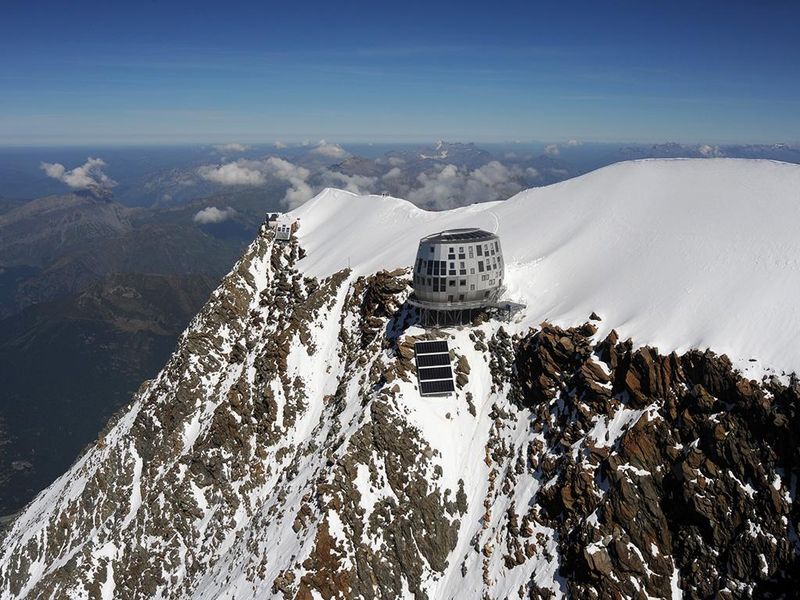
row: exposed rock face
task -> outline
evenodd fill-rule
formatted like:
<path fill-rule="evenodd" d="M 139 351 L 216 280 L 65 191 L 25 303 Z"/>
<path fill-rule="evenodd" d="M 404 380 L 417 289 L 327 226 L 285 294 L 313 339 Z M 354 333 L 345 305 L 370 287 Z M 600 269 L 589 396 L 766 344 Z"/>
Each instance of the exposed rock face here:
<path fill-rule="evenodd" d="M 543 323 L 541 330 L 515 334 L 491 320 L 469 329 L 426 332 L 414 327 L 414 313 L 403 303 L 409 291 L 407 271 L 359 276 L 344 270 L 324 280 L 304 277 L 296 265 L 302 253 L 296 241 L 279 247 L 265 228 L 186 332 L 162 374 L 148 383 L 73 468 L 27 508 L 1 543 L 0 598 L 469 598 L 669 598 L 677 588 L 687 597 L 778 597 L 800 583 L 797 494 L 800 385 L 742 380 L 724 357 L 698 352 L 669 356 L 610 337 L 598 342 L 593 323 L 565 330 Z M 421 399 L 416 389 L 412 343 L 423 336 L 449 338 L 459 390 L 449 399 Z"/>
<path fill-rule="evenodd" d="M 520 344 L 518 358 L 522 401 L 536 412 L 551 447 L 569 449 L 544 467 L 557 473 L 556 482 L 536 498 L 542 520 L 559 532 L 567 588 L 574 597 L 635 597 L 643 592 L 652 597 L 669 597 L 677 584 L 687 597 L 787 597 L 798 583 L 798 507 L 794 501 L 800 466 L 798 403 L 800 387 L 796 382 L 787 387 L 774 383 L 760 385 L 737 376 L 726 357 L 695 351 L 682 355 L 661 356 L 652 348 L 631 349 L 630 343 L 618 343 L 615 335 L 592 347 L 592 325 L 566 331 L 550 326 Z M 617 440 L 595 435 L 596 443 L 574 443 L 587 431 L 609 430 L 614 420 L 630 423 Z"/>

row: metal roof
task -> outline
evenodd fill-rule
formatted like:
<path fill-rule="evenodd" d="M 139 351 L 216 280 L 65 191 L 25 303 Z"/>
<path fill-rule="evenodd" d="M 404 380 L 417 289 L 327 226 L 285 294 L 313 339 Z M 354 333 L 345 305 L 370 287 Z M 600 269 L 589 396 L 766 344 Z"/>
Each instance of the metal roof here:
<path fill-rule="evenodd" d="M 422 238 L 421 242 L 447 243 L 470 242 L 485 241 L 498 239 L 497 235 L 478 228 L 462 228 L 460 229 L 452 229 L 439 232 Z"/>

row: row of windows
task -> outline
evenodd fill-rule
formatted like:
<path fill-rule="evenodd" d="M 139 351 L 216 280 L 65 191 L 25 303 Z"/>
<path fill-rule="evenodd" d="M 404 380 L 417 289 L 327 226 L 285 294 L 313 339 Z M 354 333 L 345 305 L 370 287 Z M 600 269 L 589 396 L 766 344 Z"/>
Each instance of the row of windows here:
<path fill-rule="evenodd" d="M 455 262 L 450 262 L 448 267 L 448 261 L 441 261 L 425 260 L 419 257 L 416 270 L 420 274 L 424 273 L 429 276 L 466 275 L 467 271 L 465 261 L 460 261 L 457 270 Z M 502 258 L 491 257 L 477 262 L 478 272 L 482 273 L 485 271 L 499 270 L 502 266 Z M 470 274 L 475 274 L 475 268 L 470 268 Z"/>
<path fill-rule="evenodd" d="M 467 286 L 467 280 L 463 279 L 457 280 L 453 279 L 435 278 L 424 277 L 415 275 L 413 279 L 414 283 L 423 285 L 432 286 L 434 292 L 445 291 L 447 287 L 453 288 L 457 286 L 464 288 Z M 484 274 L 481 279 L 484 281 L 488 281 L 490 286 L 494 286 L 496 281 L 498 281 L 498 285 L 502 285 L 502 277 L 499 280 L 491 279 L 489 274 Z M 470 290 L 475 291 L 475 285 L 470 283 Z"/>
<path fill-rule="evenodd" d="M 414 276 L 413 280 L 415 284 L 427 285 L 433 287 L 433 291 L 445 291 L 447 287 L 455 288 L 457 283 L 458 287 L 466 288 L 467 284 L 467 280 L 463 279 L 459 280 L 451 279 L 450 280 L 439 278 L 428 278 L 421 276 Z M 475 291 L 475 285 L 470 283 L 470 290 Z"/>
<path fill-rule="evenodd" d="M 466 248 L 471 258 L 473 255 L 473 248 L 478 256 L 488 255 L 494 255 L 500 251 L 498 240 L 487 243 L 467 246 Z M 460 259 L 465 257 L 465 246 L 458 246 L 458 255 Z M 454 259 L 456 254 L 455 247 L 448 247 L 448 257 Z M 435 246 L 431 245 L 429 248 L 429 252 L 433 253 Z"/>
<path fill-rule="evenodd" d="M 499 251 L 499 243 L 497 240 L 484 244 L 470 245 L 466 247 L 470 250 L 475 246 L 478 250 L 479 255 L 481 249 L 487 252 L 491 250 L 494 251 Z M 463 254 L 465 250 L 465 246 L 458 246 L 458 253 Z M 455 247 L 449 247 L 448 252 L 452 255 L 455 251 Z"/>

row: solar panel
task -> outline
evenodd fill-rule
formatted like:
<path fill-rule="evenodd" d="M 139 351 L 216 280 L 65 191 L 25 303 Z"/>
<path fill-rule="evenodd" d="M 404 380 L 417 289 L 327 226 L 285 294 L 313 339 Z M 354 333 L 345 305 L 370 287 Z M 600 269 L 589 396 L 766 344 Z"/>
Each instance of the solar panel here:
<path fill-rule="evenodd" d="M 444 353 L 448 352 L 448 346 L 447 341 L 424 341 L 415 343 L 415 351 L 417 355 L 421 354 Z"/>
<path fill-rule="evenodd" d="M 446 393 L 447 392 L 455 392 L 455 387 L 452 379 L 444 380 L 426 381 L 420 382 L 420 390 L 422 395 Z"/>
<path fill-rule="evenodd" d="M 415 343 L 415 350 L 417 366 L 417 373 L 420 386 L 420 394 L 425 395 L 443 394 L 455 391 L 452 367 L 447 340 L 437 340 L 435 341 L 424 341 Z"/>
<path fill-rule="evenodd" d="M 450 358 L 449 353 L 429 354 L 417 355 L 417 367 L 420 368 L 437 366 L 448 365 L 450 364 Z"/>
<path fill-rule="evenodd" d="M 449 366 L 420 369 L 418 372 L 420 381 L 423 381 L 441 379 L 452 379 L 452 370 L 450 366 Z"/>

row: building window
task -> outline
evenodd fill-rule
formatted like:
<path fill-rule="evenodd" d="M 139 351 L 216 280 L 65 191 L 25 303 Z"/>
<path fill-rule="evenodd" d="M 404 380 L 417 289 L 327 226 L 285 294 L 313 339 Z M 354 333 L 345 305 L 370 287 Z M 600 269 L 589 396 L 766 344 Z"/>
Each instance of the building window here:
<path fill-rule="evenodd" d="M 448 282 L 448 286 L 451 287 L 455 287 L 455 280 L 449 280 Z"/>
<path fill-rule="evenodd" d="M 472 284 L 470 286 L 470 291 L 474 291 L 475 290 L 475 286 L 476 285 Z"/>
<path fill-rule="evenodd" d="M 442 275 L 444 275 L 446 271 L 446 261 L 440 261 L 440 271 Z"/>
<path fill-rule="evenodd" d="M 497 241 L 495 241 L 494 244 L 496 250 L 499 251 L 499 242 Z"/>
<path fill-rule="evenodd" d="M 475 268 L 470 268 L 470 274 L 475 274 Z"/>
<path fill-rule="evenodd" d="M 466 275 L 467 273 L 466 269 L 465 268 L 461 268 L 459 272 L 460 275 Z"/>
<path fill-rule="evenodd" d="M 482 273 L 483 271 L 484 273 L 484 262 L 482 261 L 478 261 L 478 271 Z"/>
<path fill-rule="evenodd" d="M 431 246 L 429 248 L 430 253 L 433 253 L 434 252 L 434 248 L 435 247 Z"/>
<path fill-rule="evenodd" d="M 433 276 L 438 276 L 439 274 L 439 261 L 433 261 Z"/>
<path fill-rule="evenodd" d="M 453 302 L 454 295 L 453 297 L 453 295 L 448 295 L 448 302 Z"/>
<path fill-rule="evenodd" d="M 483 246 L 479 245 L 477 247 L 477 256 L 482 256 L 482 247 Z"/>
<path fill-rule="evenodd" d="M 456 271 L 455 269 L 451 269 L 448 274 L 452 276 L 456 275 Z"/>
<path fill-rule="evenodd" d="M 463 280 L 463 279 L 459 281 L 459 286 L 461 287 L 465 287 L 466 285 L 466 280 Z"/>
<path fill-rule="evenodd" d="M 429 276 L 431 276 L 434 263 L 433 261 L 428 261 L 427 264 L 426 274 Z"/>
<path fill-rule="evenodd" d="M 450 269 L 454 269 L 455 267 L 455 262 L 451 262 L 449 267 Z"/>
<path fill-rule="evenodd" d="M 468 249 L 469 251 L 469 258 L 473 258 L 473 247 L 471 246 L 470 245 Z"/>
<path fill-rule="evenodd" d="M 488 290 L 484 292 L 484 298 L 487 298 L 489 295 L 489 290 Z"/>
<path fill-rule="evenodd" d="M 460 294 L 459 296 L 459 300 L 462 301 L 464 301 L 465 297 L 464 294 Z"/>

